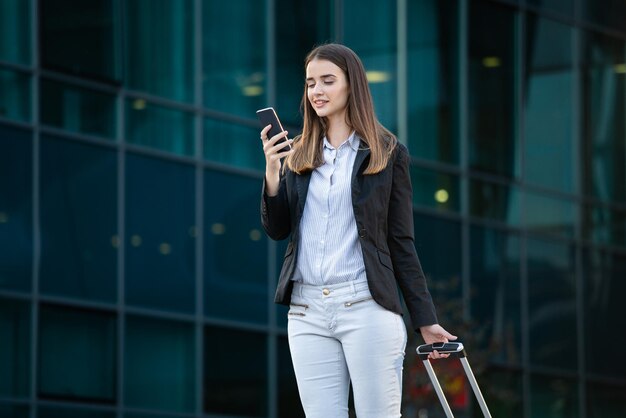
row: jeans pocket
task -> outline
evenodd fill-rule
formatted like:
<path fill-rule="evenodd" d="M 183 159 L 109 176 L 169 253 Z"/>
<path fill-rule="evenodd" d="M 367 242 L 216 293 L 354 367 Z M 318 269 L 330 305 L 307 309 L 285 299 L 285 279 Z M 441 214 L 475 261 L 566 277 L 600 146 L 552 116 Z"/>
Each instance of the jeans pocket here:
<path fill-rule="evenodd" d="M 357 299 L 357 300 L 344 303 L 345 308 L 346 307 L 350 307 L 356 304 L 357 304 L 368 301 L 373 299 L 371 296 L 369 297 L 364 298 L 360 299 Z"/>
<path fill-rule="evenodd" d="M 290 303 L 290 308 L 288 312 L 288 316 L 298 316 L 302 317 L 306 316 L 305 312 L 309 307 L 309 305 L 305 304 L 294 303 Z"/>

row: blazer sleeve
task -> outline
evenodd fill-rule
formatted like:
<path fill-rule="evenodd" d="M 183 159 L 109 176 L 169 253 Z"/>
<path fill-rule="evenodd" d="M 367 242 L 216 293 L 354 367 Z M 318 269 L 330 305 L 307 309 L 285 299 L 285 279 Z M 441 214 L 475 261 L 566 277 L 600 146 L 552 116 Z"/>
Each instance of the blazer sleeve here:
<path fill-rule="evenodd" d="M 404 145 L 398 144 L 394 154 L 392 183 L 388 214 L 388 234 L 387 239 L 396 279 L 399 285 L 409 312 L 413 326 L 419 332 L 419 327 L 438 323 L 436 312 L 416 250 L 414 240 L 414 230 L 412 190 L 409 167 L 411 162 L 408 151 Z"/>
<path fill-rule="evenodd" d="M 287 173 L 281 176 L 278 192 L 276 196 L 268 196 L 266 192 L 266 182 L 264 177 L 262 189 L 261 206 L 261 219 L 263 227 L 269 237 L 275 240 L 281 240 L 287 238 L 291 231 L 290 214 L 287 190 L 287 183 L 286 181 Z"/>

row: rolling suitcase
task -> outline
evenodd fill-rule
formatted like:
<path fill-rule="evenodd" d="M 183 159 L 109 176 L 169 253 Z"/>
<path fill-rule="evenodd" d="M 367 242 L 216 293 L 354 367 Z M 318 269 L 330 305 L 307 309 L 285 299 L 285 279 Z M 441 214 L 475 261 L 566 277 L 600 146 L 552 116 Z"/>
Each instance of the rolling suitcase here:
<path fill-rule="evenodd" d="M 486 418 L 491 418 L 491 415 L 483 397 L 468 361 L 466 355 L 463 344 L 459 342 L 450 342 L 446 343 L 442 343 L 426 344 L 418 346 L 416 350 L 418 355 L 423 362 L 433 386 L 445 412 L 447 418 L 454 418 L 451 410 L 430 362 L 427 355 L 436 349 L 440 353 L 450 354 L 450 358 L 459 358 L 468 379 L 482 411 Z"/>

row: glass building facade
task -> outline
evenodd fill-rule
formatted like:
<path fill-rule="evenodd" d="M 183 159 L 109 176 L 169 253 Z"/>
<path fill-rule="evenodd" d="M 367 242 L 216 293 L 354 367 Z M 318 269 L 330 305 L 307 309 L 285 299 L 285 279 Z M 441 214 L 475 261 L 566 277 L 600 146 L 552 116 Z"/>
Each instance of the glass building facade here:
<path fill-rule="evenodd" d="M 626 293 L 626 2 L 614 0 L 226 0 L 0 0 L 0 418 L 302 417 L 286 339 L 286 309 L 271 302 L 286 243 L 268 241 L 262 230 L 258 211 L 264 165 L 255 110 L 272 104 L 292 134 L 299 130 L 304 56 L 315 44 L 333 40 L 345 43 L 363 57 L 379 117 L 411 152 L 416 244 L 443 325 L 461 337 L 494 417 L 584 418 L 626 417 L 625 316 L 620 307 Z M 421 341 L 413 334 L 408 343 L 404 371 L 403 416 L 413 418 L 444 416 L 413 349 Z M 461 370 L 453 361 L 435 363 L 457 417 L 481 417 Z"/>

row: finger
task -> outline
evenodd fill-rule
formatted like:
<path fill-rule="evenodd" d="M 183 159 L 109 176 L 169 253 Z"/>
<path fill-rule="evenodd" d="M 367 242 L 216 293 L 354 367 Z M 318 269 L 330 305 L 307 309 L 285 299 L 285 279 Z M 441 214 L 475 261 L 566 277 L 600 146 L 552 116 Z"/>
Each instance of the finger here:
<path fill-rule="evenodd" d="M 260 139 L 267 139 L 267 137 L 266 137 L 268 132 L 271 128 L 271 124 L 269 124 L 262 129 L 260 137 L 262 138 Z"/>
<path fill-rule="evenodd" d="M 283 138 L 286 138 L 288 133 L 288 131 L 283 131 L 278 134 L 274 135 L 273 137 L 269 138 L 268 142 L 270 145 L 274 144 Z"/>
<path fill-rule="evenodd" d="M 266 149 L 266 154 L 270 154 L 279 152 L 289 145 L 294 141 L 290 139 L 288 139 L 284 141 L 277 144 L 272 144 L 271 140 L 266 142 L 264 146 L 265 151 Z"/>

